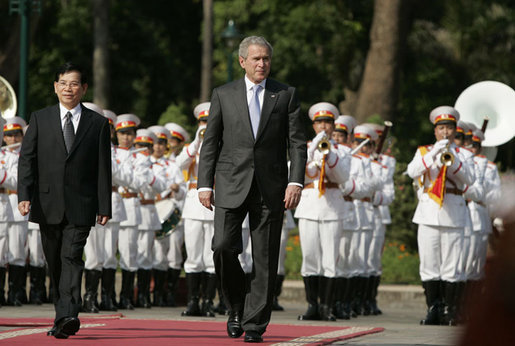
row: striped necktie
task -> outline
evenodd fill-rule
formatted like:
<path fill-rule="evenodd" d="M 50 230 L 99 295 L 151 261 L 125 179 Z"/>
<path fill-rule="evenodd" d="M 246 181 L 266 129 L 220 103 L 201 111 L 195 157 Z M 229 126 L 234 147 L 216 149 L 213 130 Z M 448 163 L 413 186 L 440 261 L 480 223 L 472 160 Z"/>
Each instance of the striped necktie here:
<path fill-rule="evenodd" d="M 63 133 L 65 144 L 67 151 L 67 153 L 70 153 L 75 137 L 75 133 L 73 124 L 71 120 L 72 116 L 71 112 L 67 112 L 66 116 L 65 125 L 64 123 Z"/>

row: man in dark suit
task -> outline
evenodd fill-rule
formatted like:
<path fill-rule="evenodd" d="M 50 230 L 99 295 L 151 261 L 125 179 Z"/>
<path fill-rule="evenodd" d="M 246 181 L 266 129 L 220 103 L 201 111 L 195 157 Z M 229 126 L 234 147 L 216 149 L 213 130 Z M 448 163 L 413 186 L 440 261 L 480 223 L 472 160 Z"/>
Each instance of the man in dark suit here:
<path fill-rule="evenodd" d="M 87 89 L 86 75 L 80 67 L 71 63 L 66 63 L 59 68 L 55 76 L 54 88 L 60 103 L 35 112 L 31 115 L 30 123 L 22 144 L 18 169 L 18 208 L 23 216 L 30 212 L 29 220 L 40 225 L 44 252 L 49 268 L 51 282 L 54 288 L 54 302 L 56 314 L 54 326 L 47 334 L 59 338 L 65 338 L 76 333 L 81 325 L 78 316 L 81 305 L 81 280 L 84 264 L 82 259 L 83 249 L 91 227 L 97 222 L 104 225 L 111 216 L 111 162 L 110 131 L 108 119 L 81 105 L 80 101 Z"/>
<path fill-rule="evenodd" d="M 263 37 L 252 36 L 244 39 L 239 47 L 239 62 L 245 73 L 245 77 L 215 89 L 212 96 L 207 128 L 200 154 L 200 164 L 198 177 L 199 199 L 204 206 L 210 209 L 215 205 L 215 228 L 212 246 L 216 272 L 220 280 L 223 294 L 230 312 L 227 327 L 229 336 L 237 338 L 245 331 L 245 342 L 260 342 L 269 322 L 277 270 L 280 238 L 284 209 L 294 208 L 299 202 L 303 184 L 306 159 L 306 141 L 300 119 L 300 109 L 294 88 L 267 78 L 271 69 L 272 47 Z M 238 254 L 242 252 L 242 221 L 249 212 L 254 269 L 248 291 L 246 291 L 245 276 L 238 260 Z M 288 177 L 287 152 L 291 163 Z M 216 199 L 213 190 L 216 181 Z"/>

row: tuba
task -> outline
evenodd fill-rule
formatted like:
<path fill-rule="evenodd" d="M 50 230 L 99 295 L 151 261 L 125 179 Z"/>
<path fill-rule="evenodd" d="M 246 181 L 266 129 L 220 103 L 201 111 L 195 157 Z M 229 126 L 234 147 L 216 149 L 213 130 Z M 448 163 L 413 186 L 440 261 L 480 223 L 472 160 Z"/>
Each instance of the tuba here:
<path fill-rule="evenodd" d="M 515 90 L 505 84 L 495 81 L 483 81 L 471 85 L 460 94 L 454 106 L 460 113 L 460 120 L 473 123 L 479 128 L 486 118 L 488 118 L 488 126 L 484 134 L 486 138 L 482 143 L 484 153 L 492 162 L 497 152 L 496 147 L 510 141 L 515 135 Z"/>
<path fill-rule="evenodd" d="M 17 104 L 16 95 L 12 87 L 6 79 L 0 76 L 0 115 L 4 118 L 11 118 L 16 116 Z"/>

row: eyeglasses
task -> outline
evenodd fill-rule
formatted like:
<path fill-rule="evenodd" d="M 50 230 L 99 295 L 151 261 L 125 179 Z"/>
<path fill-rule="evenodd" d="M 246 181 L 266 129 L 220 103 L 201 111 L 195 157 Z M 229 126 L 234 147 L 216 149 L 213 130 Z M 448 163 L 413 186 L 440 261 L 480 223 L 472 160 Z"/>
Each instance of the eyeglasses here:
<path fill-rule="evenodd" d="M 71 89 L 76 89 L 80 87 L 82 85 L 78 82 L 73 81 L 71 82 L 60 81 L 57 83 L 60 88 L 64 89 L 68 87 L 73 88 Z"/>

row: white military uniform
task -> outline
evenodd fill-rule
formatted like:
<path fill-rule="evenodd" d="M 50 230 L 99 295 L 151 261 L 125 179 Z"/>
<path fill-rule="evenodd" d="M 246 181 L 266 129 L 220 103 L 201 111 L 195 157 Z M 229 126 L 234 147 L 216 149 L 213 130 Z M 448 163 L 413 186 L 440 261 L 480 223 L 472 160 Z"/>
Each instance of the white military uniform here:
<path fill-rule="evenodd" d="M 197 185 L 198 163 L 201 145 L 198 135 L 190 145 L 185 146 L 176 159 L 177 165 L 183 170 L 187 171 L 188 180 L 187 178 L 188 191 L 186 195 L 182 217 L 184 221 L 184 234 L 187 258 L 184 264 L 184 269 L 186 273 L 193 273 L 206 272 L 210 274 L 215 274 L 213 258 L 213 252 L 211 249 L 211 244 L 214 231 L 214 212 L 202 206 L 198 198 Z"/>
<path fill-rule="evenodd" d="M 0 149 L 0 202 L 2 207 L 0 209 L 0 266 L 3 267 L 8 263 L 8 252 L 9 236 L 8 229 L 9 223 L 14 221 L 14 213 L 12 208 L 8 190 L 16 190 L 17 186 L 17 177 L 18 157 L 19 156 L 7 150 Z"/>

